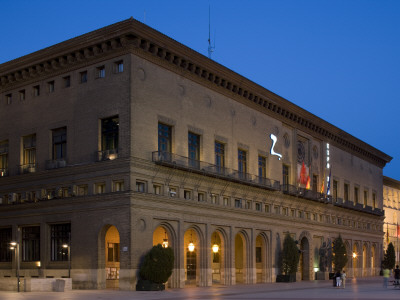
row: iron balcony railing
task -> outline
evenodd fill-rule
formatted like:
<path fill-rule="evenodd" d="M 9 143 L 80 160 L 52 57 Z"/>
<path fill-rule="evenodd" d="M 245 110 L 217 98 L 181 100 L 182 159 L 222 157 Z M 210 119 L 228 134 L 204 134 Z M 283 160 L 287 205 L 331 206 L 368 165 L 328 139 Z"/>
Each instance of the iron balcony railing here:
<path fill-rule="evenodd" d="M 189 158 L 168 152 L 156 151 L 152 153 L 152 159 L 155 163 L 190 171 L 200 173 L 204 175 L 216 177 L 223 179 L 234 181 L 268 189 L 271 190 L 280 190 L 280 182 L 267 178 L 261 177 L 247 173 L 232 169 Z"/>
<path fill-rule="evenodd" d="M 32 173 L 36 172 L 36 163 L 31 163 L 27 164 L 21 165 L 19 167 L 19 173 L 21 174 Z"/>
<path fill-rule="evenodd" d="M 95 153 L 97 156 L 97 161 L 102 161 L 113 160 L 117 158 L 118 158 L 118 149 L 111 149 L 107 150 L 98 151 Z"/>

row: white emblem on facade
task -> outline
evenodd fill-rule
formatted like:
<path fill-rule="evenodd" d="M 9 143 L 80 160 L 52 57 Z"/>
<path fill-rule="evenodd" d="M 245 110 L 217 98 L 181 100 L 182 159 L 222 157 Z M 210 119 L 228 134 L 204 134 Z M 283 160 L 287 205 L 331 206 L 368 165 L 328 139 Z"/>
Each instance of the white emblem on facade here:
<path fill-rule="evenodd" d="M 274 155 L 278 156 L 278 160 L 280 160 L 282 157 L 282 155 L 278 153 L 277 154 L 274 150 L 275 145 L 277 141 L 277 137 L 273 134 L 271 134 L 270 137 L 273 142 L 271 148 L 270 152 L 272 156 L 273 155 Z"/>

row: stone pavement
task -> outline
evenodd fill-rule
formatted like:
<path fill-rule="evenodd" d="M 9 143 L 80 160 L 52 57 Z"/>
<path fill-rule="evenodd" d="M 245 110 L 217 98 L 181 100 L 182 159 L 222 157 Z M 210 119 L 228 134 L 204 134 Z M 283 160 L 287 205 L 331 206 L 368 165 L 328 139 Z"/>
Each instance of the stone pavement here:
<path fill-rule="evenodd" d="M 194 300 L 217 299 L 225 300 L 228 299 L 238 300 L 246 299 L 250 300 L 269 299 L 295 299 L 304 300 L 309 299 L 340 300 L 355 299 L 359 300 L 364 299 L 374 299 L 378 300 L 395 299 L 400 299 L 400 289 L 389 286 L 387 289 L 383 287 L 383 277 L 374 277 L 372 278 L 353 279 L 349 278 L 346 282 L 346 288 L 342 289 L 333 287 L 332 281 L 316 281 L 289 283 L 275 283 L 251 285 L 220 286 L 206 287 L 189 287 L 182 289 L 171 289 L 161 292 L 144 292 L 128 291 L 106 290 L 74 290 L 70 292 L 59 293 L 53 292 L 31 292 L 27 293 L 5 292 L 0 292 L 0 300 L 129 300 L 155 300 L 162 299 L 177 300 L 196 299 Z"/>

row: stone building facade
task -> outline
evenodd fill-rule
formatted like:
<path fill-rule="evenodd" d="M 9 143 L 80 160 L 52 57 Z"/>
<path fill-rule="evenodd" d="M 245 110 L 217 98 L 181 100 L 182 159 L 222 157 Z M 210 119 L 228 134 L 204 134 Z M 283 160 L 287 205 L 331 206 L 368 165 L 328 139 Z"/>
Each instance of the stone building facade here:
<path fill-rule="evenodd" d="M 328 246 L 340 233 L 350 254 L 357 254 L 347 265 L 349 276 L 369 276 L 378 274 L 382 255 L 383 215 L 382 169 L 391 157 L 264 88 L 139 22 L 129 19 L 0 65 L 0 198 L 0 276 L 15 276 L 18 255 L 20 260 L 20 274 L 26 277 L 66 277 L 70 271 L 74 288 L 105 288 L 134 289 L 141 259 L 153 244 L 163 243 L 174 249 L 175 267 L 168 284 L 171 288 L 198 285 L 274 282 L 279 270 L 279 255 L 285 235 L 290 234 L 297 240 L 301 253 L 298 280 L 313 280 L 319 267 L 318 251 L 325 242 Z M 12 240 L 19 242 L 19 255 L 9 251 L 8 244 Z"/>

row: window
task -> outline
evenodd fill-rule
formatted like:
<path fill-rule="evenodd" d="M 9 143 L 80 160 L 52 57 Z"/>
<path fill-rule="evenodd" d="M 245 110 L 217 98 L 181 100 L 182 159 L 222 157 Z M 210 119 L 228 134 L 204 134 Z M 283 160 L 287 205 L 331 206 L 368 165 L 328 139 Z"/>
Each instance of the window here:
<path fill-rule="evenodd" d="M 218 196 L 215 194 L 211 194 L 211 203 L 214 204 L 218 204 Z"/>
<path fill-rule="evenodd" d="M 22 261 L 26 262 L 39 261 L 40 261 L 40 226 L 33 226 L 29 227 L 23 227 L 22 230 Z"/>
<path fill-rule="evenodd" d="M 269 204 L 265 204 L 265 211 L 266 213 L 270 213 L 270 205 Z"/>
<path fill-rule="evenodd" d="M 282 167 L 283 177 L 283 191 L 286 191 L 286 193 L 289 189 L 289 167 L 287 165 L 283 165 Z"/>
<path fill-rule="evenodd" d="M 190 200 L 192 198 L 191 193 L 191 191 L 189 190 L 184 190 L 184 199 Z"/>
<path fill-rule="evenodd" d="M 200 202 L 204 202 L 205 200 L 205 193 L 201 192 L 199 192 L 198 195 L 198 201 Z"/>
<path fill-rule="evenodd" d="M 266 158 L 264 156 L 260 156 L 259 154 L 258 159 L 258 175 L 260 179 L 266 178 Z"/>
<path fill-rule="evenodd" d="M 55 90 L 55 83 L 54 81 L 50 81 L 49 83 L 48 81 L 48 91 L 49 93 L 53 93 Z"/>
<path fill-rule="evenodd" d="M 280 207 L 278 206 L 274 206 L 274 213 L 276 214 L 280 214 Z"/>
<path fill-rule="evenodd" d="M 67 223 L 68 224 L 56 224 L 50 225 L 51 239 L 51 261 L 68 261 L 68 248 L 63 247 L 64 244 L 70 245 L 71 224 Z"/>
<path fill-rule="evenodd" d="M 122 73 L 124 69 L 123 61 L 122 60 L 115 62 L 115 66 L 114 64 L 115 69 L 115 73 Z"/>
<path fill-rule="evenodd" d="M 88 185 L 86 184 L 84 185 L 79 185 L 78 188 L 78 196 L 83 196 L 88 195 Z"/>
<path fill-rule="evenodd" d="M 136 191 L 139 192 L 143 193 L 146 192 L 146 183 L 142 181 L 136 181 Z"/>
<path fill-rule="evenodd" d="M 239 149 L 238 150 L 238 165 L 239 177 L 244 178 L 247 172 L 247 153 L 245 150 Z"/>
<path fill-rule="evenodd" d="M 6 140 L 0 142 L 0 177 L 7 176 L 8 174 L 8 155 L 9 145 L 8 140 Z"/>
<path fill-rule="evenodd" d="M 355 204 L 359 203 L 359 189 L 358 187 L 354 187 L 354 203 L 357 203 Z"/>
<path fill-rule="evenodd" d="M 25 99 L 25 90 L 20 90 L 19 93 L 19 97 L 20 101 L 24 101 Z"/>
<path fill-rule="evenodd" d="M 295 211 L 296 213 L 295 209 L 291 209 L 291 213 L 290 211 L 291 215 L 291 217 L 295 217 Z"/>
<path fill-rule="evenodd" d="M 364 190 L 364 206 L 367 206 L 368 204 L 368 191 L 366 190 Z"/>
<path fill-rule="evenodd" d="M 37 85 L 33 87 L 33 94 L 35 97 L 40 95 L 40 85 Z"/>
<path fill-rule="evenodd" d="M 103 183 L 96 183 L 95 186 L 95 194 L 102 194 L 106 192 L 106 184 L 102 182 Z"/>
<path fill-rule="evenodd" d="M 88 79 L 88 75 L 87 71 L 82 71 L 84 72 L 80 72 L 80 83 L 86 83 Z"/>
<path fill-rule="evenodd" d="M 104 78 L 105 76 L 105 66 L 101 66 L 97 68 L 96 70 L 97 74 L 96 72 L 96 78 Z"/>
<path fill-rule="evenodd" d="M 375 209 L 376 207 L 376 195 L 374 192 L 372 195 L 373 208 Z"/>
<path fill-rule="evenodd" d="M 118 180 L 120 181 L 114 181 L 113 184 L 113 191 L 115 192 L 124 191 L 124 181 L 122 180 Z"/>
<path fill-rule="evenodd" d="M 314 213 L 312 216 L 312 220 L 315 221 L 317 221 L 317 214 Z"/>
<path fill-rule="evenodd" d="M 71 83 L 71 77 L 69 76 L 65 76 L 64 78 L 63 76 L 64 87 L 66 88 L 70 87 Z"/>
<path fill-rule="evenodd" d="M 36 160 L 36 134 L 34 134 L 27 136 L 23 137 L 23 164 L 25 168 L 35 168 Z M 29 170 L 29 172 L 33 171 L 35 170 Z"/>
<path fill-rule="evenodd" d="M 312 191 L 316 193 L 317 193 L 318 181 L 318 176 L 314 174 L 313 173 L 312 180 Z"/>
<path fill-rule="evenodd" d="M 288 216 L 288 208 L 284 207 L 286 208 L 283 208 L 283 215 Z"/>
<path fill-rule="evenodd" d="M 6 104 L 9 105 L 12 103 L 12 94 L 8 94 L 5 96 L 6 100 Z"/>
<path fill-rule="evenodd" d="M 349 201 L 349 184 L 346 184 L 345 182 L 344 187 L 344 199 L 345 201 Z"/>
<path fill-rule="evenodd" d="M 119 250 L 120 247 L 118 246 L 121 244 L 117 243 L 107 243 L 107 261 L 110 262 L 118 262 L 120 261 L 119 254 L 120 251 Z"/>
<path fill-rule="evenodd" d="M 11 262 L 12 260 L 12 251 L 10 251 L 10 244 L 9 244 L 12 240 L 12 228 L 0 228 L 0 262 Z"/>
<path fill-rule="evenodd" d="M 217 170 L 215 170 L 219 173 L 223 173 L 225 165 L 225 145 L 222 143 L 216 141 L 215 144 L 215 163 Z"/>
<path fill-rule="evenodd" d="M 162 123 L 158 123 L 158 151 L 161 152 L 166 152 L 171 153 L 172 151 L 172 127 Z"/>
<path fill-rule="evenodd" d="M 255 206 L 256 211 L 262 211 L 262 207 L 261 203 L 257 202 L 256 201 Z"/>
<path fill-rule="evenodd" d="M 161 194 L 161 186 L 159 185 L 153 185 L 154 194 L 159 195 Z"/>
<path fill-rule="evenodd" d="M 67 133 L 66 127 L 61 128 L 52 130 L 52 134 L 53 154 L 53 160 L 64 160 L 66 157 L 66 153 L 67 149 L 66 144 L 67 146 Z"/>
<path fill-rule="evenodd" d="M 246 201 L 246 209 L 251 209 L 251 201 Z"/>
<path fill-rule="evenodd" d="M 242 204 L 241 199 L 235 199 L 235 207 L 238 208 L 242 208 Z"/>
<path fill-rule="evenodd" d="M 338 196 L 338 182 L 337 180 L 333 180 L 333 193 L 332 195 L 334 200 L 337 200 Z"/>
<path fill-rule="evenodd" d="M 169 190 L 169 196 L 172 197 L 176 197 L 177 195 L 177 188 L 173 187 L 170 187 Z"/>
<path fill-rule="evenodd" d="M 229 206 L 229 197 L 223 197 L 223 205 L 225 206 Z"/>
<path fill-rule="evenodd" d="M 188 148 L 189 166 L 196 168 L 200 168 L 200 136 L 189 131 L 188 136 Z"/>
<path fill-rule="evenodd" d="M 261 263 L 262 261 L 262 247 L 256 247 L 256 263 Z"/>
<path fill-rule="evenodd" d="M 101 150 L 103 151 L 107 151 L 114 150 L 115 153 L 118 153 L 119 135 L 119 120 L 118 116 L 114 116 L 106 119 L 102 119 L 101 122 L 101 134 L 102 132 L 101 141 Z"/>

